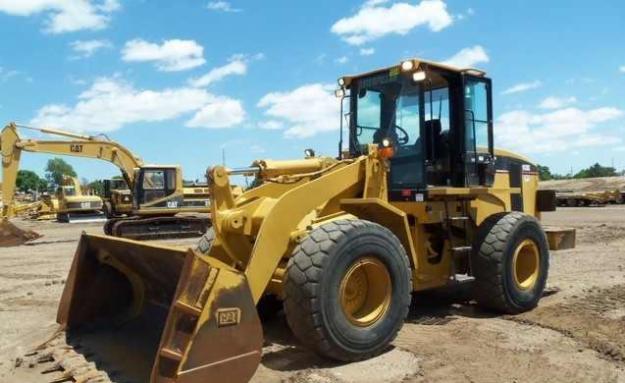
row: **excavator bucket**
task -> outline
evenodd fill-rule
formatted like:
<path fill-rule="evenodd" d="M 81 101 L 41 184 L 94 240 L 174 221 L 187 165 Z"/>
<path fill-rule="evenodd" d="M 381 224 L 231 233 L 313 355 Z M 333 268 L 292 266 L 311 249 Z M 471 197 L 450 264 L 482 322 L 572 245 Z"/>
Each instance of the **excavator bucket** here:
<path fill-rule="evenodd" d="M 107 365 L 120 381 L 160 383 L 178 383 L 246 382 L 252 377 L 260 361 L 263 338 L 261 324 L 244 274 L 217 259 L 200 255 L 194 251 L 147 244 L 119 238 L 83 234 L 76 253 L 58 311 L 57 320 L 65 329 L 67 336 L 79 350 L 85 349 L 98 367 Z"/>
<path fill-rule="evenodd" d="M 0 219 L 0 247 L 18 246 L 27 242 L 41 237 L 41 235 L 33 231 L 29 230 L 25 230 L 21 229 L 6 219 Z"/>

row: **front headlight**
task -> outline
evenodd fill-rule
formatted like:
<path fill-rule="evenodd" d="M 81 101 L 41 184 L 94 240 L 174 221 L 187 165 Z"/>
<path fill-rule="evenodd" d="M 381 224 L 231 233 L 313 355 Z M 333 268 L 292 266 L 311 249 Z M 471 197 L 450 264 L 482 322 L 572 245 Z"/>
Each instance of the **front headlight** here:
<path fill-rule="evenodd" d="M 401 70 L 405 72 L 410 71 L 414 69 L 414 65 L 413 61 L 409 60 L 401 63 Z"/>
<path fill-rule="evenodd" d="M 422 81 L 426 79 L 426 72 L 424 71 L 420 71 L 413 73 L 413 81 L 418 82 Z"/>

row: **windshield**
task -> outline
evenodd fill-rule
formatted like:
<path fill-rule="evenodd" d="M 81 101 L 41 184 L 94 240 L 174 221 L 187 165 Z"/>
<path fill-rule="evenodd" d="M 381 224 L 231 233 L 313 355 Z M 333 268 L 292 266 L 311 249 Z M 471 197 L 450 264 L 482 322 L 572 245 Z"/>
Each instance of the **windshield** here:
<path fill-rule="evenodd" d="M 67 196 L 74 196 L 76 195 L 76 191 L 74 187 L 72 186 L 65 186 L 63 187 L 62 187 L 64 195 Z"/>
<path fill-rule="evenodd" d="M 385 74 L 361 79 L 351 88 L 355 91 L 354 98 L 356 113 L 354 145 L 361 146 L 374 143 L 379 145 L 384 138 L 389 139 L 397 149 L 414 149 L 414 145 L 419 136 L 419 86 L 403 76 L 392 77 Z"/>
<path fill-rule="evenodd" d="M 114 190 L 119 190 L 126 189 L 128 188 L 125 181 L 122 179 L 114 179 L 112 180 L 111 181 L 111 189 Z"/>
<path fill-rule="evenodd" d="M 410 78 L 390 72 L 381 74 L 357 79 L 351 88 L 352 96 L 352 151 L 358 153 L 364 153 L 368 144 L 381 144 L 384 139 L 389 140 L 393 146 L 395 153 L 391 160 L 392 164 L 391 173 L 391 186 L 396 188 L 415 187 L 423 183 L 423 166 L 422 145 L 420 137 L 421 116 L 422 110 L 421 91 L 418 83 L 413 82 Z"/>

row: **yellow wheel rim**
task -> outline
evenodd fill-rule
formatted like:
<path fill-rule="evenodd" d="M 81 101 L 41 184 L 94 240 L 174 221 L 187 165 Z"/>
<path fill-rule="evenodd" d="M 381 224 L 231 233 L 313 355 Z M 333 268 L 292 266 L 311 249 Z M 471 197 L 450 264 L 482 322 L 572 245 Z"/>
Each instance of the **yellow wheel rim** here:
<path fill-rule="evenodd" d="M 375 323 L 385 315 L 390 305 L 392 292 L 392 288 L 390 276 L 385 265 L 376 258 L 372 257 L 364 257 L 355 261 L 349 268 L 343 277 L 340 285 L 339 296 L 342 309 L 347 319 L 353 324 L 360 327 L 366 327 Z"/>
<path fill-rule="evenodd" d="M 515 250 L 512 265 L 515 285 L 522 290 L 528 290 L 534 287 L 538 279 L 540 268 L 540 254 L 537 246 L 534 241 L 527 239 L 519 244 Z"/>

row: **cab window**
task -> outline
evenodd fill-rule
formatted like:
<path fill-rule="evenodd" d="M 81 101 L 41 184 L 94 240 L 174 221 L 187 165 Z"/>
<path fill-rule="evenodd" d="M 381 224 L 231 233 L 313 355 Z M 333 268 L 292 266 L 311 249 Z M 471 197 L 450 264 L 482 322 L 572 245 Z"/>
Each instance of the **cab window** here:
<path fill-rule="evenodd" d="M 176 173 L 174 169 L 156 169 L 152 170 L 146 170 L 143 172 L 142 187 L 143 188 L 142 192 L 143 194 L 142 203 L 149 203 L 166 197 L 175 191 L 176 179 Z"/>
<path fill-rule="evenodd" d="M 420 137 L 421 115 L 421 90 L 418 84 L 403 76 L 394 76 L 382 74 L 361 79 L 353 85 L 352 110 L 356 116 L 353 122 L 354 128 L 350 145 L 353 153 L 364 153 L 368 144 L 382 145 L 385 141 L 394 147 L 394 155 L 391 159 L 391 169 L 389 177 L 391 189 L 415 188 L 423 184 L 423 173 L 422 144 Z"/>
<path fill-rule="evenodd" d="M 489 152 L 489 133 L 488 98 L 488 85 L 485 81 L 472 80 L 468 80 L 465 87 L 464 98 L 465 96 L 465 143 L 467 152 Z"/>

